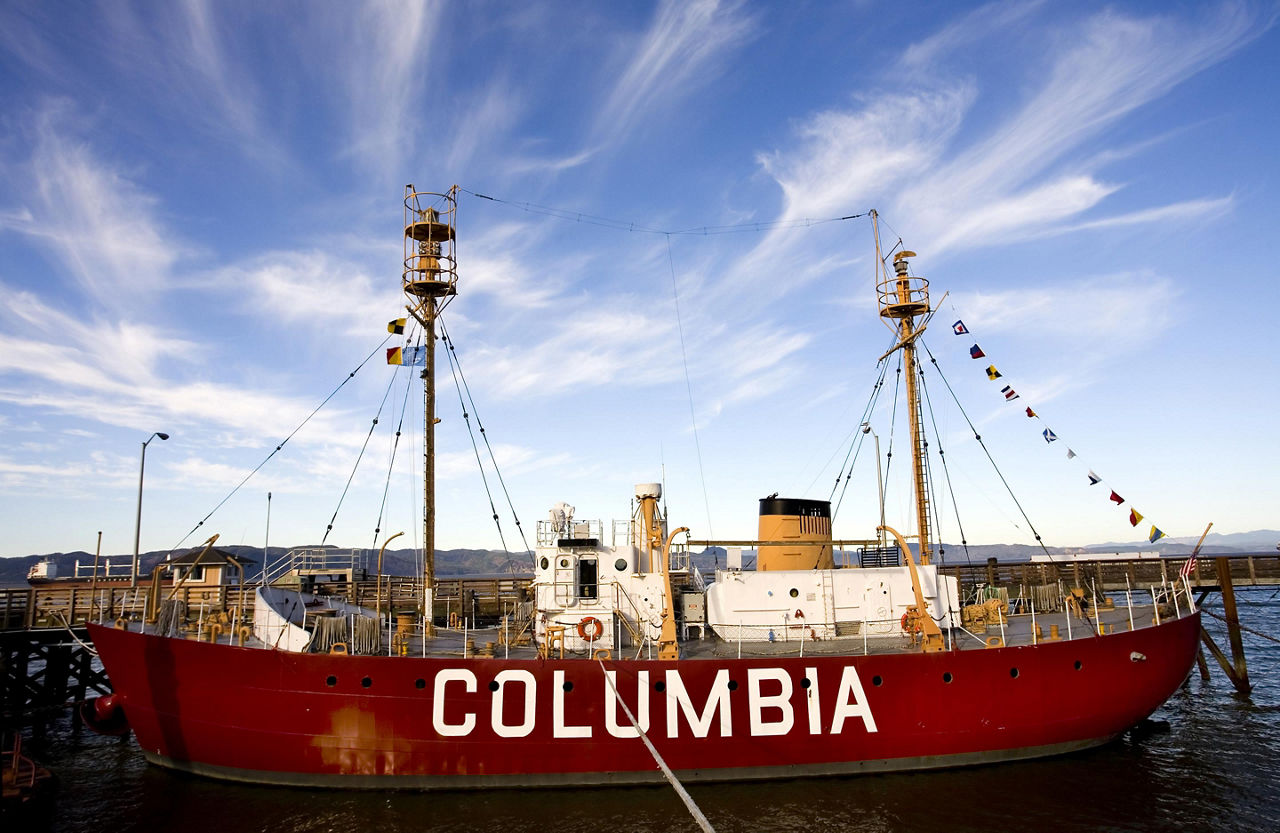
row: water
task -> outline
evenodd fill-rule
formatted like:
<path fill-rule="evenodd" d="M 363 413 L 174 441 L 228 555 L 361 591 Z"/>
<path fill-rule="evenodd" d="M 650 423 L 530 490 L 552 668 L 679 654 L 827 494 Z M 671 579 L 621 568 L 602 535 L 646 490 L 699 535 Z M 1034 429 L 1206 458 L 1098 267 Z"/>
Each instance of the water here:
<path fill-rule="evenodd" d="M 1169 732 L 1121 740 L 1103 748 L 1051 760 L 924 773 L 690 787 L 691 794 L 718 831 L 899 831 L 908 830 L 991 831 L 1005 829 L 1040 831 L 1251 831 L 1280 829 L 1280 796 L 1272 771 L 1280 757 L 1280 644 L 1244 634 L 1253 694 L 1239 697 L 1210 656 L 1212 680 L 1205 684 L 1196 673 L 1154 717 L 1169 723 Z M 186 833 L 245 831 L 296 832 L 493 831 L 554 830 L 558 833 L 698 830 L 672 789 L 665 787 L 531 791 L 500 790 L 448 793 L 318 791 L 233 785 L 172 773 L 146 764 L 132 741 L 100 737 L 78 728 L 65 716 L 30 729 L 27 749 L 60 776 L 57 789 L 38 803 L 20 810 L 6 809 L 1 820 L 4 830 L 121 832 L 181 829 Z M 1280 599 L 1252 590 L 1239 600 L 1242 622 L 1265 633 L 1280 634 Z M 1208 629 L 1224 649 L 1227 642 L 1223 625 L 1206 615 Z M 227 708 L 252 708 L 252 704 L 228 703 Z"/>

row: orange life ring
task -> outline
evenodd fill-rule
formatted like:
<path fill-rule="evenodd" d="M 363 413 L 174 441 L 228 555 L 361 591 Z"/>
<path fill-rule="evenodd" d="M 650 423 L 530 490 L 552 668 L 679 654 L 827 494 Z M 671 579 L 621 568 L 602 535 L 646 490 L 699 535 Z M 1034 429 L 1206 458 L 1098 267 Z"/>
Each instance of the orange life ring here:
<path fill-rule="evenodd" d="M 598 618 L 591 616 L 582 618 L 577 626 L 577 631 L 580 637 L 589 641 L 594 641 L 600 638 L 604 632 L 604 628 L 602 623 Z M 590 628 L 590 634 L 587 633 Z"/>
<path fill-rule="evenodd" d="M 910 613 L 904 613 L 901 618 L 900 622 L 901 628 L 904 632 L 918 632 L 922 631 L 922 626 L 920 622 L 912 622 Z"/>

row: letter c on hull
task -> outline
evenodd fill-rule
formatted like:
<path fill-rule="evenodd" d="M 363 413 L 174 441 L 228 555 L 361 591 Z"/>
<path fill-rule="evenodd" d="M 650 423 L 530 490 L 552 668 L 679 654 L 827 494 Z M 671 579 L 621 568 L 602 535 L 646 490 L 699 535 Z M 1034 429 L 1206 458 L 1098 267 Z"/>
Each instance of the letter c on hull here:
<path fill-rule="evenodd" d="M 446 669 L 435 675 L 432 711 L 433 715 L 433 728 L 439 736 L 465 736 L 471 733 L 477 723 L 475 713 L 466 713 L 462 722 L 454 724 L 445 721 L 445 687 L 448 682 L 461 682 L 465 683 L 467 693 L 475 693 L 477 689 L 477 680 L 473 672 L 465 669 Z"/>

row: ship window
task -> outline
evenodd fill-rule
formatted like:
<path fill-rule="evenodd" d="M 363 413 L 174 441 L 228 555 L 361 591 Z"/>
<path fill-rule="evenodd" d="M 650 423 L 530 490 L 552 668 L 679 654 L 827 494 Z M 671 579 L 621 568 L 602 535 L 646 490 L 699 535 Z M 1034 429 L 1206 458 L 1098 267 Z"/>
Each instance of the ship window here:
<path fill-rule="evenodd" d="M 567 680 L 563 683 L 562 687 L 565 692 L 571 692 L 575 686 L 572 681 Z"/>
<path fill-rule="evenodd" d="M 944 672 L 942 678 L 944 683 L 951 683 L 953 679 L 951 672 Z"/>
<path fill-rule="evenodd" d="M 734 680 L 730 680 L 727 685 L 729 690 L 732 691 L 736 690 L 738 687 L 738 683 Z"/>
<path fill-rule="evenodd" d="M 560 568 L 569 568 L 569 560 L 566 558 L 561 558 L 559 561 Z"/>
<path fill-rule="evenodd" d="M 1082 662 L 1078 660 L 1074 661 L 1074 666 L 1075 670 L 1081 670 L 1082 668 Z"/>
<path fill-rule="evenodd" d="M 337 681 L 337 677 L 333 675 L 329 675 L 326 680 L 326 685 L 330 687 L 336 686 Z"/>
<path fill-rule="evenodd" d="M 488 687 L 490 691 L 494 692 L 498 691 L 499 687 L 499 683 L 495 680 L 489 682 Z"/>
<path fill-rule="evenodd" d="M 655 691 L 660 693 L 665 691 L 665 682 L 660 680 L 655 683 L 654 687 Z"/>
<path fill-rule="evenodd" d="M 1015 678 L 1016 679 L 1019 675 L 1019 669 L 1015 667 L 1010 669 L 1010 674 L 1011 678 Z"/>
<path fill-rule="evenodd" d="M 598 564 L 596 560 L 583 558 L 578 561 L 578 594 L 579 598 L 592 599 L 597 598 L 598 573 Z"/>
<path fill-rule="evenodd" d="M 806 677 L 801 679 L 800 684 L 803 689 L 808 689 L 811 684 L 810 679 Z"/>
<path fill-rule="evenodd" d="M 426 681 L 422 678 L 418 678 L 415 682 L 415 687 L 420 690 L 425 689 Z"/>
<path fill-rule="evenodd" d="M 545 555 L 540 562 L 540 567 L 544 570 L 548 569 L 550 561 Z"/>
<path fill-rule="evenodd" d="M 878 687 L 882 686 L 883 682 L 882 677 L 878 675 L 875 675 L 872 680 L 874 686 Z"/>
<path fill-rule="evenodd" d="M 372 683 L 371 677 L 367 677 L 362 678 L 361 683 L 362 687 L 367 688 L 371 687 Z"/>
<path fill-rule="evenodd" d="M 628 566 L 628 561 L 624 558 L 618 558 L 615 563 L 615 569 L 619 572 L 623 572 L 627 570 Z"/>
<path fill-rule="evenodd" d="M 789 595 L 793 598 L 797 598 L 799 594 L 797 588 L 790 588 Z"/>

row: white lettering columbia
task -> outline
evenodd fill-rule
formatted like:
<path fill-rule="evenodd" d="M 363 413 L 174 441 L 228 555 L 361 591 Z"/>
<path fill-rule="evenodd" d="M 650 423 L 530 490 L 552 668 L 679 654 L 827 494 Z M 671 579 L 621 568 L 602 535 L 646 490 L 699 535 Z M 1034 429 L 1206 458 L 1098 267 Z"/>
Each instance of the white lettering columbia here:
<path fill-rule="evenodd" d="M 679 738 L 681 715 L 694 738 L 707 738 L 715 724 L 721 737 L 733 736 L 729 669 L 718 669 L 701 709 L 696 706 L 678 669 L 667 669 L 663 680 L 667 738 Z M 747 706 L 750 736 L 788 736 L 795 727 L 796 682 L 785 668 L 747 668 Z M 495 735 L 506 738 L 526 737 L 535 730 L 537 718 L 537 676 L 525 669 L 505 669 L 495 676 L 490 703 L 490 728 Z M 477 713 L 448 708 L 449 699 L 459 696 L 459 684 L 468 696 L 478 693 L 478 678 L 470 669 L 445 669 L 436 674 L 433 687 L 432 722 L 436 734 L 442 737 L 468 737 L 477 727 Z M 855 667 L 844 666 L 835 694 L 828 733 L 840 735 L 849 719 L 858 718 L 868 734 L 879 731 Z M 593 724 L 570 722 L 570 689 L 564 669 L 552 672 L 552 734 L 554 738 L 592 738 Z M 604 692 L 604 729 L 610 737 L 625 739 L 639 736 L 636 727 L 619 720 L 617 671 L 609 670 Z M 809 735 L 823 734 L 823 727 L 818 668 L 807 666 L 800 687 Z M 642 731 L 648 733 L 651 723 L 651 678 L 648 670 L 636 672 L 636 718 Z M 519 704 L 518 715 L 508 715 L 508 687 Z"/>

